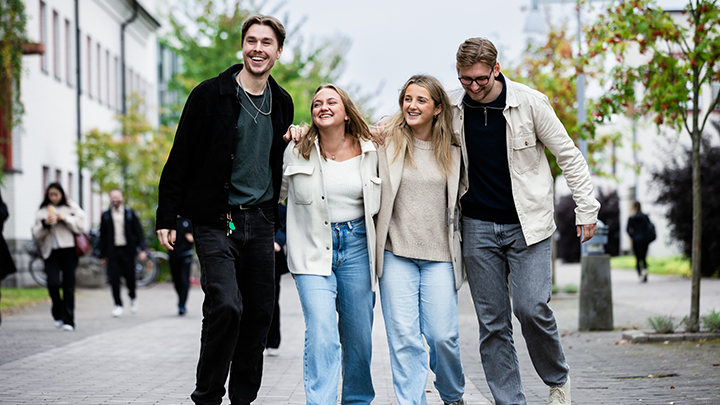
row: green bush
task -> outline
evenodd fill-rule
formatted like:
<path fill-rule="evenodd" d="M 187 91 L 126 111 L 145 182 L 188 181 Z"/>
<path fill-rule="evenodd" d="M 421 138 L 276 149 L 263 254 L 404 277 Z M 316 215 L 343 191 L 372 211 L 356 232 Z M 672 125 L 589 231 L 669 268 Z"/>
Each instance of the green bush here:
<path fill-rule="evenodd" d="M 647 319 L 649 323 L 656 333 L 673 333 L 678 325 L 675 324 L 673 317 L 669 316 L 654 316 Z"/>
<path fill-rule="evenodd" d="M 681 256 L 675 256 L 671 257 L 647 257 L 648 272 L 652 274 L 665 275 L 672 275 L 690 278 L 691 274 L 691 261 Z M 611 258 L 611 268 L 616 269 L 635 269 L 636 265 L 636 261 L 634 256 L 618 256 Z"/>
<path fill-rule="evenodd" d="M 578 293 L 579 289 L 580 288 L 576 285 L 572 284 L 567 284 L 569 285 L 565 285 L 563 289 L 565 293 L 574 294 Z"/>
<path fill-rule="evenodd" d="M 701 317 L 701 320 L 703 327 L 713 332 L 720 332 L 720 313 L 715 311 L 714 308 L 711 312 Z"/>

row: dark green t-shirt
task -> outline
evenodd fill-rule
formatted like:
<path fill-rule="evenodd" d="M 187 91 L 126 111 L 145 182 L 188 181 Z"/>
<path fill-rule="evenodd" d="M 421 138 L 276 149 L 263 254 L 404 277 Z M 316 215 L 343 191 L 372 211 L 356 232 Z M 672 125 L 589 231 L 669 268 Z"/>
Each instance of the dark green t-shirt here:
<path fill-rule="evenodd" d="M 254 107 L 252 103 L 265 113 L 270 111 L 271 100 L 270 87 L 266 86 L 264 93 L 259 96 L 250 95 L 252 102 L 248 99 L 248 95 L 236 82 L 236 87 L 241 105 L 241 109 L 237 124 L 237 144 L 231 179 L 231 184 L 229 196 L 229 205 L 254 205 L 272 200 L 273 195 L 272 172 L 270 165 L 270 155 L 273 138 L 272 116 L 262 114 Z"/>

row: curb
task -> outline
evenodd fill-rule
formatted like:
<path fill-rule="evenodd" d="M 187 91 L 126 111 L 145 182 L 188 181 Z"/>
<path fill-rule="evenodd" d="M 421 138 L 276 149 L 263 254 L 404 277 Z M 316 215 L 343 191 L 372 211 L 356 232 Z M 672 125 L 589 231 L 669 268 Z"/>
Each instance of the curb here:
<path fill-rule="evenodd" d="M 622 339 L 629 341 L 632 343 L 656 343 L 675 342 L 686 341 L 711 340 L 720 339 L 720 333 L 710 332 L 689 333 L 689 332 L 680 333 L 664 334 L 640 331 L 627 331 L 622 333 Z"/>

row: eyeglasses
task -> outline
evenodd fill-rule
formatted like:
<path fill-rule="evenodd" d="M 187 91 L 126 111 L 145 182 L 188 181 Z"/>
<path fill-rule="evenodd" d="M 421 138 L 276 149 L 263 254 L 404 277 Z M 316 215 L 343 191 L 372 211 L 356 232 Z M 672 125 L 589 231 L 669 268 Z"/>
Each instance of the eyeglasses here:
<path fill-rule="evenodd" d="M 468 77 L 458 77 L 458 78 L 462 85 L 467 86 L 471 86 L 473 82 L 477 83 L 479 86 L 483 86 L 488 84 L 491 78 L 491 76 L 483 76 L 481 77 L 472 78 Z"/>

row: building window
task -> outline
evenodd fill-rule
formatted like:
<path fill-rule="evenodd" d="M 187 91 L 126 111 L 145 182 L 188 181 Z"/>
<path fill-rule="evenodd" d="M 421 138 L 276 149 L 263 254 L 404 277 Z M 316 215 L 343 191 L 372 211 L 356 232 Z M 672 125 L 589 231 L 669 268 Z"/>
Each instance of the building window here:
<path fill-rule="evenodd" d="M 61 79 L 60 72 L 60 33 L 59 16 L 57 11 L 53 10 L 53 19 L 52 23 L 53 27 L 53 38 L 52 42 L 53 50 L 53 71 L 55 78 L 59 80 Z"/>
<path fill-rule="evenodd" d="M 114 98 L 113 106 L 116 110 L 117 112 L 117 107 L 119 104 L 118 100 L 119 98 L 119 88 L 118 84 L 119 80 L 118 71 L 118 66 L 119 62 L 118 61 L 118 57 L 114 57 L 114 62 L 113 66 L 114 72 L 113 76 Z"/>
<path fill-rule="evenodd" d="M 96 50 L 97 60 L 97 89 L 98 101 L 101 105 L 102 103 L 102 84 L 101 71 L 102 73 L 101 66 L 101 47 L 99 43 L 98 43 L 96 47 L 97 51 Z"/>
<path fill-rule="evenodd" d="M 61 170 L 56 169 L 55 174 L 55 182 L 60 183 L 61 181 Z"/>
<path fill-rule="evenodd" d="M 68 172 L 68 181 L 67 185 L 66 194 L 68 197 L 72 196 L 73 177 L 73 174 L 70 172 Z"/>
<path fill-rule="evenodd" d="M 71 86 L 73 85 L 72 78 L 73 65 L 72 58 L 72 48 L 72 37 L 73 39 L 72 31 L 72 27 L 70 21 L 66 19 L 65 22 L 65 41 L 66 61 L 65 65 L 66 69 L 66 83 Z"/>
<path fill-rule="evenodd" d="M 48 185 L 49 185 L 50 181 L 49 182 L 50 171 L 49 167 L 43 165 L 42 191 L 42 195 L 44 196 Z"/>
<path fill-rule="evenodd" d="M 89 98 L 92 98 L 92 67 L 91 48 L 92 50 L 91 43 L 91 37 L 87 35 L 87 93 Z"/>
<path fill-rule="evenodd" d="M 107 106 L 110 107 L 111 94 L 110 77 L 110 61 L 109 50 L 106 50 L 105 56 L 106 76 L 106 98 Z"/>
<path fill-rule="evenodd" d="M 40 1 L 40 13 L 39 17 L 40 29 L 40 39 L 41 43 L 46 44 L 47 42 L 47 20 L 46 12 L 47 14 L 46 5 L 43 1 Z M 40 67 L 42 72 L 48 73 L 47 60 L 47 53 L 45 52 L 40 55 Z"/>

